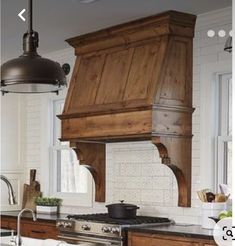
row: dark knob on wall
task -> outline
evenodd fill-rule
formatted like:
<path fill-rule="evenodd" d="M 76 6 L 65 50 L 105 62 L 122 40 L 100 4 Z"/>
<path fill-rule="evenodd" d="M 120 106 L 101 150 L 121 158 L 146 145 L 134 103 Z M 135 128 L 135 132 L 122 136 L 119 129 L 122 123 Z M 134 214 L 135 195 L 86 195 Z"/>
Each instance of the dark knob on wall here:
<path fill-rule="evenodd" d="M 62 68 L 66 76 L 67 75 L 70 73 L 71 68 L 69 64 L 67 63 L 66 63 L 62 65 Z"/>

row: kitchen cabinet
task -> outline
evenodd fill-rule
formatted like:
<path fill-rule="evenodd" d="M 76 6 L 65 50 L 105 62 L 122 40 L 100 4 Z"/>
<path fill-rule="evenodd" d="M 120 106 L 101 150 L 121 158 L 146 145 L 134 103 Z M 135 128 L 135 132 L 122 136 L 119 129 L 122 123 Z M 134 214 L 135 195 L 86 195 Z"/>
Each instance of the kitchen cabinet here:
<path fill-rule="evenodd" d="M 55 221 L 42 221 L 42 220 L 34 222 L 28 219 L 21 219 L 21 235 L 27 237 L 39 239 L 46 239 L 48 238 L 53 239 L 57 239 L 58 232 L 56 226 Z M 17 226 L 17 218 L 13 218 L 1 216 L 1 228 L 4 229 L 15 230 L 16 232 Z"/>
<path fill-rule="evenodd" d="M 211 239 L 203 239 L 199 237 L 196 238 L 192 237 L 175 236 L 171 235 L 155 234 L 151 234 L 139 233 L 129 232 L 128 235 L 128 246 L 141 246 L 145 245 L 152 246 L 199 246 L 216 246 L 216 243 Z"/>

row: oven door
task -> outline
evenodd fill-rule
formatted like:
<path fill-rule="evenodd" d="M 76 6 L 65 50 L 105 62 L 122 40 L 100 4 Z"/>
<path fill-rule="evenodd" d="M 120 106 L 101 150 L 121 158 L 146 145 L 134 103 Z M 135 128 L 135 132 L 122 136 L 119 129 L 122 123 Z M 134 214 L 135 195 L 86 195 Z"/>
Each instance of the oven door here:
<path fill-rule="evenodd" d="M 94 237 L 79 236 L 63 235 L 59 235 L 58 238 L 60 240 L 71 244 L 83 246 L 123 246 L 123 243 L 120 241 L 109 239 L 100 238 Z"/>

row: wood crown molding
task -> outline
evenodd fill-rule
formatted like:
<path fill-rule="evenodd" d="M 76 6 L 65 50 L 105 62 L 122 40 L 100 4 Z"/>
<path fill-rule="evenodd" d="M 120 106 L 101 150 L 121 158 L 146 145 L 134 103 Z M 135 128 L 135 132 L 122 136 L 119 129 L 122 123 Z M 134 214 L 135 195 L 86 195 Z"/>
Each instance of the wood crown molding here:
<path fill-rule="evenodd" d="M 196 16 L 190 14 L 174 11 L 168 11 L 163 13 L 144 18 L 104 29 L 94 32 L 72 38 L 66 40 L 69 44 L 75 48 L 75 55 L 83 54 L 99 50 L 106 49 L 123 45 L 128 45 L 132 43 L 153 38 L 164 35 L 175 35 L 187 37 L 194 37 L 194 31 Z"/>

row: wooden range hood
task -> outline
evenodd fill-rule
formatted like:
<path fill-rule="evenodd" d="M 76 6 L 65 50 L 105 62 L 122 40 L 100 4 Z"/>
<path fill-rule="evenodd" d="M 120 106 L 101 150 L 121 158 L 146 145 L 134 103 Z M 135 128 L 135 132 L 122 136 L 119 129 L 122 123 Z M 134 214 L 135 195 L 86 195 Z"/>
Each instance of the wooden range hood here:
<path fill-rule="evenodd" d="M 96 186 L 96 201 L 105 202 L 105 144 L 110 142 L 151 140 L 158 150 L 163 164 L 167 165 L 174 173 L 178 183 L 179 194 L 178 205 L 185 207 L 191 206 L 191 161 L 192 115 L 193 111 L 192 104 L 192 44 L 196 19 L 194 15 L 171 11 L 113 27 L 67 40 L 69 44 L 75 48 L 75 53 L 77 57 L 63 113 L 59 117 L 62 121 L 62 141 L 69 141 L 76 152 L 81 164 L 85 165 L 91 172 L 94 178 Z"/>

